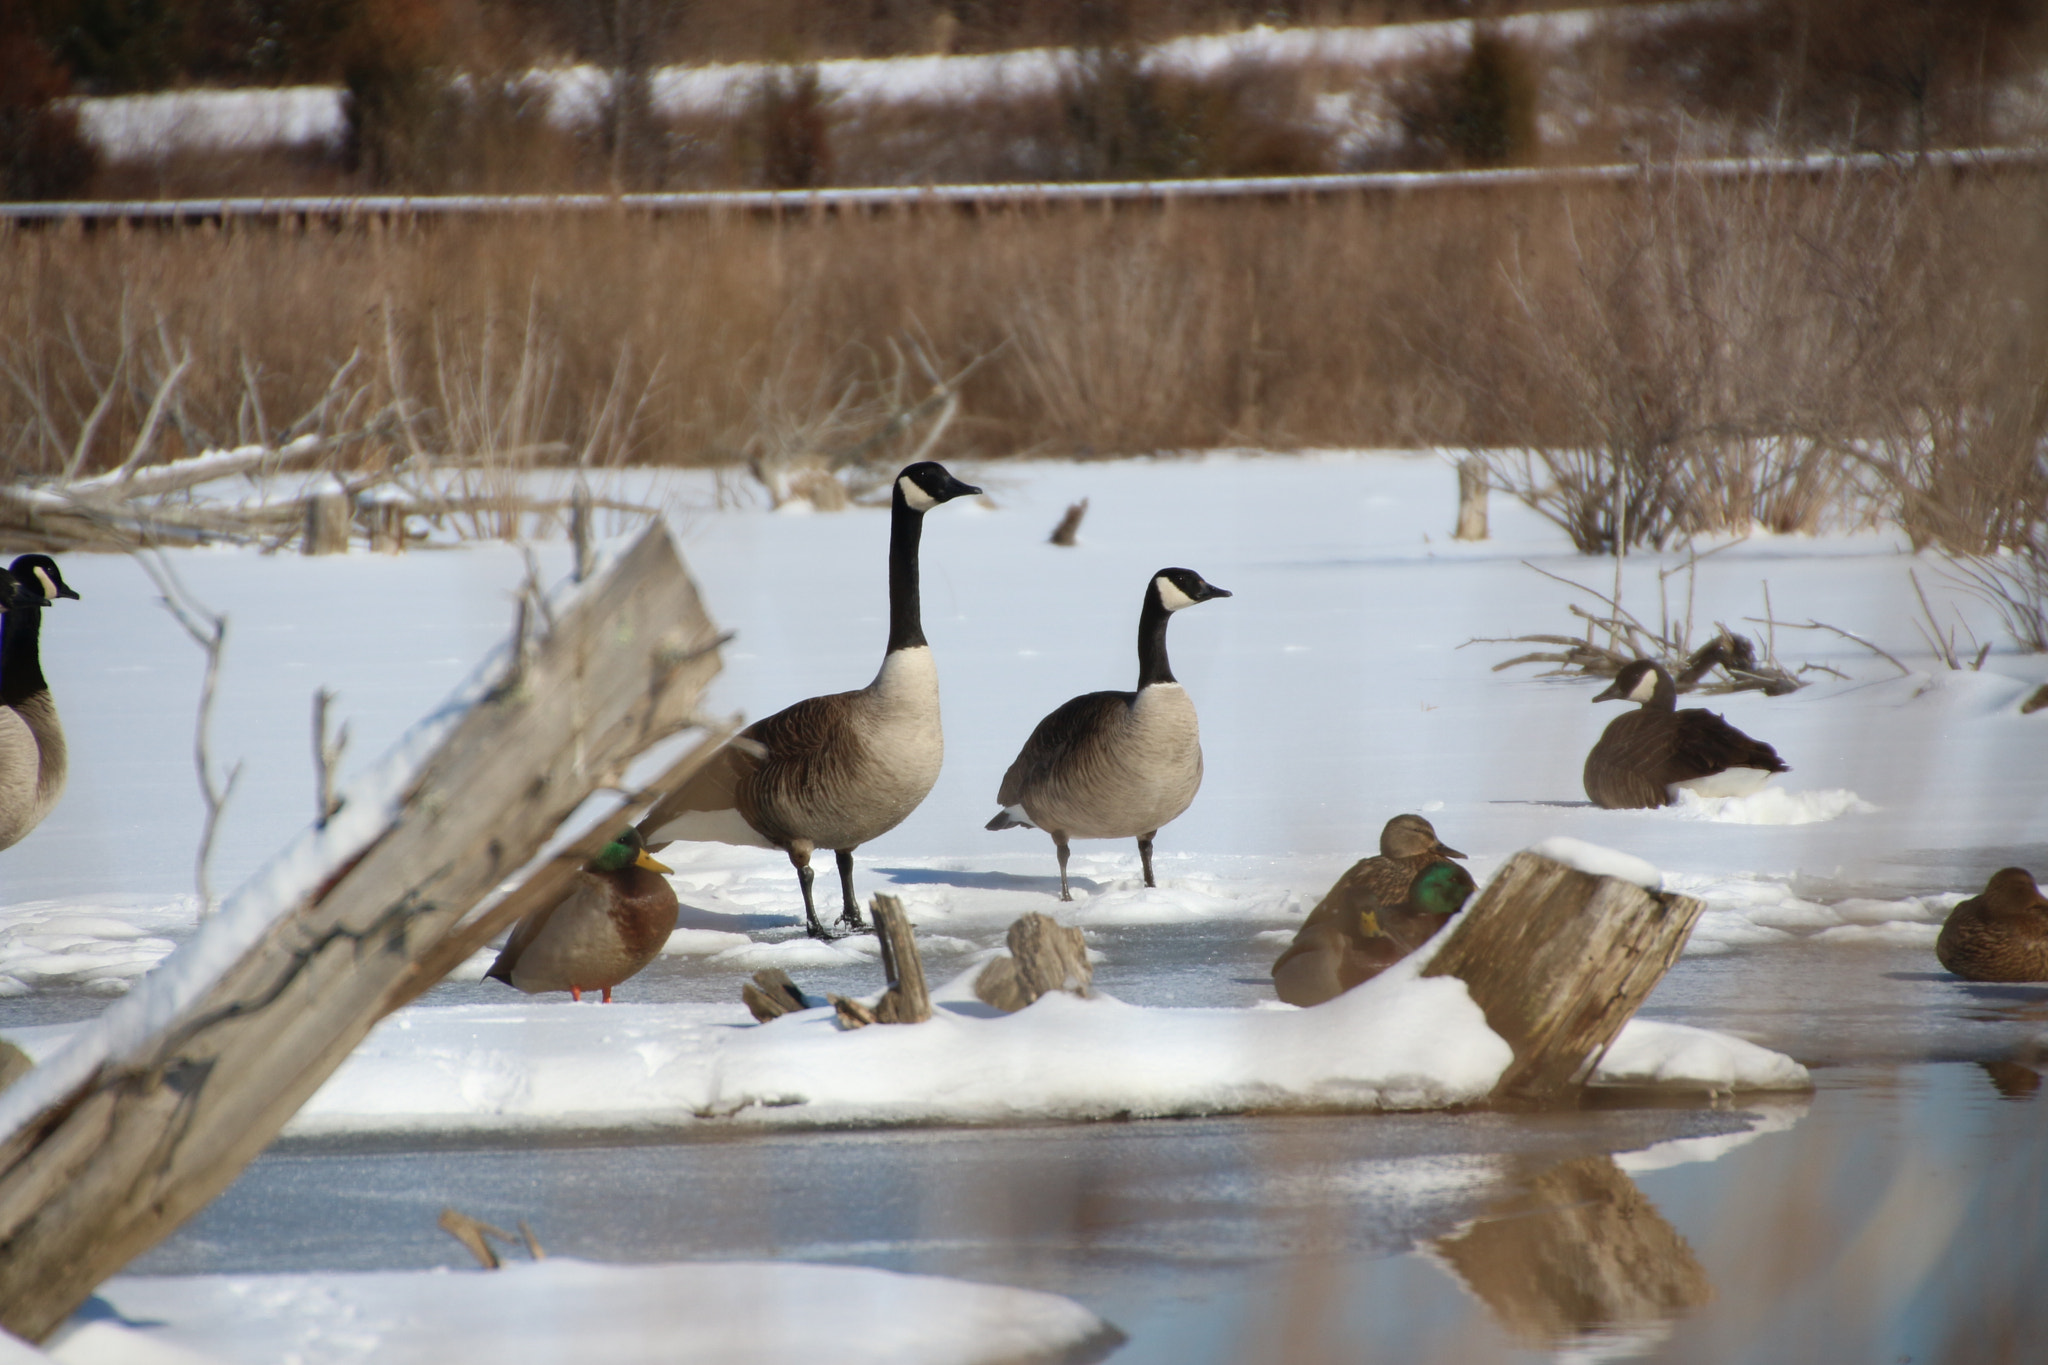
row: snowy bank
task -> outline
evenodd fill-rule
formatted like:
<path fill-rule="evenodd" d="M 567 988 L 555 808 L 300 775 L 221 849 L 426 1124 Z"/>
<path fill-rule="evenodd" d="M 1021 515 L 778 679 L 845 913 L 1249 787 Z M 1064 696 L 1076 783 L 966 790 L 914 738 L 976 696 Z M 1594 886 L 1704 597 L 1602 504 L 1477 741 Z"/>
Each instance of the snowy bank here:
<path fill-rule="evenodd" d="M 933 1365 L 1097 1359 L 1122 1339 L 1116 1329 L 1070 1299 L 1047 1293 L 857 1267 L 741 1262 L 613 1266 L 555 1257 L 539 1263 L 512 1263 L 497 1272 L 397 1272 L 116 1278 L 52 1343 L 49 1355 L 70 1365 L 117 1361 L 299 1362 L 303 1365 L 466 1361 L 543 1362 L 588 1359 L 619 1365 L 659 1361 L 739 1365 L 809 1359 L 899 1365 Z"/>

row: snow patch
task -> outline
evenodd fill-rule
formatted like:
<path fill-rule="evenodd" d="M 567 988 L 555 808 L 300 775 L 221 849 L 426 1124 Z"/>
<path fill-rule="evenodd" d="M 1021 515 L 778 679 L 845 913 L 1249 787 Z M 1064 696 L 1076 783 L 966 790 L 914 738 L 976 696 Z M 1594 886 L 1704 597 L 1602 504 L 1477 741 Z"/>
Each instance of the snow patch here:
<path fill-rule="evenodd" d="M 1663 875 L 1656 867 L 1643 859 L 1569 836 L 1552 836 L 1533 846 L 1529 851 L 1591 875 L 1611 877 L 1654 891 L 1661 890 Z"/>
<path fill-rule="evenodd" d="M 1701 1087 L 1720 1092 L 1743 1090 L 1810 1090 L 1813 1082 L 1807 1069 L 1787 1056 L 1726 1034 L 1685 1025 L 1637 1018 L 1627 1024 L 1595 1069 L 1594 1083 L 1643 1086 Z"/>
<path fill-rule="evenodd" d="M 1845 814 L 1873 813 L 1877 807 L 1859 797 L 1855 792 L 1840 789 L 1793 792 L 1775 787 L 1767 787 L 1745 796 L 1704 796 L 1695 790 L 1680 788 L 1672 810 L 1679 818 L 1749 825 L 1800 825 L 1832 821 Z"/>

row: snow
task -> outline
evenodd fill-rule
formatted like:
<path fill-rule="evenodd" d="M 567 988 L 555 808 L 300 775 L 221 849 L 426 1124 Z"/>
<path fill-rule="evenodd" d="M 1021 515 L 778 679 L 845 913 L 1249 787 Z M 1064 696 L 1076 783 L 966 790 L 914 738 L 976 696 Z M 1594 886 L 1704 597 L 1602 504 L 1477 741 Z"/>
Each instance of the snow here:
<path fill-rule="evenodd" d="M 1643 859 L 1568 836 L 1554 836 L 1538 843 L 1529 851 L 1596 877 L 1610 877 L 1654 891 L 1661 890 L 1663 877 L 1658 869 Z"/>
<path fill-rule="evenodd" d="M 1638 1018 L 1631 1020 L 1598 1063 L 1593 1077 L 1598 1083 L 1622 1085 L 1704 1085 L 1715 1091 L 1754 1090 L 1797 1090 L 1811 1088 L 1812 1080 L 1805 1067 L 1783 1055 L 1726 1034 L 1679 1024 Z"/>
<path fill-rule="evenodd" d="M 116 1278 L 104 1285 L 87 1312 L 53 1339 L 48 1354 L 66 1365 L 297 1362 L 301 1365 L 469 1361 L 552 1362 L 586 1358 L 621 1365 L 660 1361 L 736 1365 L 815 1359 L 895 1365 L 968 1365 L 1072 1359 L 1117 1338 L 1113 1328 L 1073 1301 L 1054 1294 L 859 1267 L 747 1262 L 609 1265 L 558 1257 L 536 1263 L 509 1262 L 498 1271 L 381 1272 Z"/>
<path fill-rule="evenodd" d="M 1768 787 L 1744 796 L 1705 796 L 1694 790 L 1680 788 L 1674 813 L 1681 818 L 1750 825 L 1800 825 L 1833 820 L 1850 813 L 1870 813 L 1877 808 L 1848 790 L 1829 790 L 1794 792 Z"/>

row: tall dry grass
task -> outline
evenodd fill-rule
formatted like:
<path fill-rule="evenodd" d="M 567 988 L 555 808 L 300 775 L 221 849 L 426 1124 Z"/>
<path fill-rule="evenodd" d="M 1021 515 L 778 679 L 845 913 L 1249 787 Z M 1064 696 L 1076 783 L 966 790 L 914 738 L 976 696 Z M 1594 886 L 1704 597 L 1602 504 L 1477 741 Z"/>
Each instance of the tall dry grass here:
<path fill-rule="evenodd" d="M 940 454 L 1123 452 L 1219 445 L 1488 445 L 1524 451 L 1496 475 L 1596 552 L 1758 524 L 1789 532 L 1895 516 L 1919 539 L 1969 553 L 2020 542 L 2043 519 L 2048 291 L 2041 188 L 2030 180 L 1906 168 L 1878 174 L 1719 182 L 1667 175 L 1633 187 L 1492 187 L 1314 201 L 904 210 L 785 218 L 596 216 L 291 230 L 15 231 L 0 239 L 0 459 L 28 474 L 61 471 L 102 398 L 82 468 L 106 468 L 130 454 L 164 375 L 188 354 L 162 454 L 274 437 L 350 363 L 361 460 L 511 450 L 533 459 L 706 463 L 743 459 L 768 421 L 795 431 L 877 404 L 896 349 L 911 342 L 945 374 L 1001 348 L 969 381 Z"/>

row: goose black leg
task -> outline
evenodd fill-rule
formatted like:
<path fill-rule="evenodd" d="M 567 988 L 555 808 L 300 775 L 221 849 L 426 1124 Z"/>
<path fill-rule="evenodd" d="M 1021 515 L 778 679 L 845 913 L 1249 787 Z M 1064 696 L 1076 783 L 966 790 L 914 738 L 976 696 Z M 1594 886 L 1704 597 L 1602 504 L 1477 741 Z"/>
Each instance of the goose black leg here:
<path fill-rule="evenodd" d="M 835 850 L 842 891 L 844 909 L 839 923 L 853 930 L 864 930 L 867 926 L 862 917 L 853 887 L 853 853 L 851 849 Z"/>
<path fill-rule="evenodd" d="M 1152 888 L 1156 886 L 1152 862 L 1153 842 L 1157 830 L 1137 837 L 1143 872 L 1143 882 L 1145 887 Z"/>
<path fill-rule="evenodd" d="M 790 849 L 789 857 L 799 876 L 806 918 L 806 931 L 810 937 L 829 940 L 833 937 L 820 922 L 816 914 L 813 895 L 814 873 L 810 861 L 810 848 L 804 847 Z"/>
<path fill-rule="evenodd" d="M 1063 902 L 1072 900 L 1069 890 L 1067 870 L 1070 850 L 1068 839 L 1064 833 L 1055 831 L 1052 835 L 1055 845 L 1060 874 L 1060 898 Z"/>

